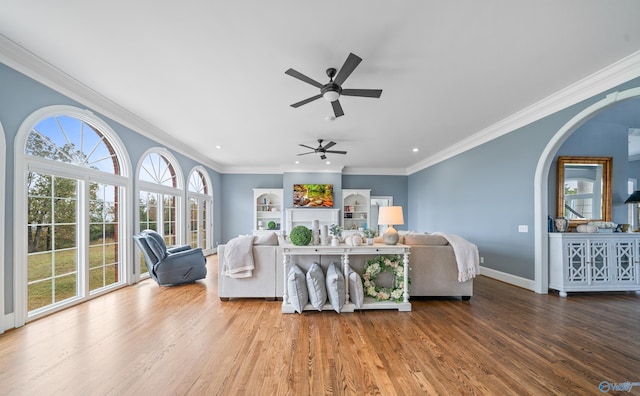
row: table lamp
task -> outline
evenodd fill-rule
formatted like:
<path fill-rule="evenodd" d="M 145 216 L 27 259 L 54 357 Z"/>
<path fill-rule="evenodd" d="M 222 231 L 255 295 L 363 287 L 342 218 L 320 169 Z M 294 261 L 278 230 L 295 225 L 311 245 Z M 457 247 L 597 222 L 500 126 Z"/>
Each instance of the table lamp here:
<path fill-rule="evenodd" d="M 636 190 L 630 195 L 624 203 L 627 204 L 633 204 L 638 205 L 636 204 L 640 203 L 640 190 Z M 637 216 L 636 219 L 633 220 L 636 221 L 635 227 L 636 226 L 638 226 L 637 220 L 638 221 Z"/>
<path fill-rule="evenodd" d="M 387 229 L 382 236 L 384 243 L 388 245 L 393 245 L 397 244 L 399 237 L 398 232 L 394 229 L 393 225 L 404 225 L 402 206 L 382 206 L 379 208 L 378 225 L 388 225 Z"/>

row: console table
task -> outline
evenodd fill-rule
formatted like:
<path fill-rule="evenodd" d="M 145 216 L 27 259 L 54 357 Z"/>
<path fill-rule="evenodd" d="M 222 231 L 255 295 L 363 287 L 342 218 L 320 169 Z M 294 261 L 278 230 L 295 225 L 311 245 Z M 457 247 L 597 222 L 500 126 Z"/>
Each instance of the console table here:
<path fill-rule="evenodd" d="M 558 290 L 561 297 L 567 297 L 567 292 L 612 291 L 640 291 L 640 233 L 549 233 L 549 288 Z"/>
<path fill-rule="evenodd" d="M 403 255 L 404 271 L 403 302 L 387 301 L 377 301 L 371 297 L 366 297 L 361 309 L 396 309 L 399 311 L 411 311 L 411 304 L 409 301 L 408 278 L 409 274 L 409 261 L 410 247 L 406 245 L 391 245 L 381 244 L 354 246 L 343 245 L 335 246 L 320 246 L 316 245 L 308 246 L 298 246 L 290 244 L 282 245 L 284 273 L 284 287 L 282 313 L 295 313 L 293 306 L 289 302 L 287 286 L 288 284 L 287 279 L 291 260 L 291 256 L 302 255 L 340 255 L 345 278 L 345 287 L 346 293 L 345 304 L 341 312 L 355 312 L 355 305 L 350 302 L 348 277 L 349 271 L 349 257 L 352 255 L 368 255 L 372 256 L 381 255 Z M 315 310 L 309 303 L 304 310 Z M 329 303 L 326 310 L 332 309 Z"/>

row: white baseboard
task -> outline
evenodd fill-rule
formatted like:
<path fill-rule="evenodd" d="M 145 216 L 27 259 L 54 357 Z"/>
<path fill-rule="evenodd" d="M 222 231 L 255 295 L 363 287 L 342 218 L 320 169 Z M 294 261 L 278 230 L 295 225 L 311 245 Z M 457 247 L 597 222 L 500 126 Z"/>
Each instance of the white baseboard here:
<path fill-rule="evenodd" d="M 485 267 L 481 266 L 480 269 L 480 274 L 503 282 L 529 290 L 535 291 L 535 281 L 510 274 Z"/>

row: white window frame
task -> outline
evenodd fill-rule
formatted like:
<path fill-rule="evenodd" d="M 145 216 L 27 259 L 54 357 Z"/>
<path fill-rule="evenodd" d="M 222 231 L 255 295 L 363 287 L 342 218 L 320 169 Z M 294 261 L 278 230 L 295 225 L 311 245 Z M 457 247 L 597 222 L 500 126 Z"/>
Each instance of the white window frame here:
<path fill-rule="evenodd" d="M 135 173 L 136 184 L 135 199 L 135 212 L 134 216 L 135 232 L 140 232 L 139 226 L 140 222 L 140 207 L 139 202 L 140 192 L 144 191 L 177 197 L 176 208 L 176 244 L 183 244 L 185 239 L 186 231 L 185 220 L 185 200 L 184 177 L 179 163 L 173 154 L 167 148 L 155 147 L 147 150 L 140 156 Z M 140 180 L 140 173 L 144 160 L 151 154 L 157 154 L 163 156 L 172 166 L 176 175 L 176 187 L 171 187 L 147 181 Z M 135 247 L 134 264 L 135 270 L 133 276 L 133 281 L 136 282 L 149 277 L 148 273 L 140 275 L 140 256 L 139 248 Z M 163 226 L 163 211 L 159 209 L 158 224 Z"/>
<path fill-rule="evenodd" d="M 207 190 L 207 194 L 199 193 L 191 191 L 189 184 L 187 187 L 186 212 L 186 234 L 188 237 L 187 243 L 190 243 L 191 239 L 191 227 L 190 223 L 191 219 L 191 207 L 190 202 L 192 198 L 197 199 L 199 203 L 203 201 L 206 203 L 208 216 L 206 227 L 207 227 L 207 235 L 206 242 L 207 246 L 201 246 L 205 255 L 213 254 L 215 252 L 213 244 L 214 239 L 213 230 L 214 230 L 213 223 L 213 188 L 209 174 L 203 166 L 195 166 L 190 172 L 186 182 L 189 183 L 194 173 L 198 172 L 203 175 Z M 201 224 L 200 213 L 200 208 L 198 211 L 199 215 L 198 224 Z M 200 227 L 198 227 L 198 233 L 200 233 Z M 201 241 L 198 236 L 198 241 Z"/>
<path fill-rule="evenodd" d="M 27 293 L 28 265 L 26 238 L 14 237 L 14 327 L 21 327 L 27 322 L 58 311 L 67 307 L 99 296 L 126 285 L 130 282 L 132 271 L 131 267 L 132 243 L 126 236 L 131 234 L 131 222 L 129 218 L 132 184 L 130 173 L 131 165 L 123 143 L 113 129 L 90 111 L 70 106 L 60 105 L 42 108 L 34 112 L 25 119 L 19 128 L 15 139 L 14 152 L 15 165 L 14 182 L 14 236 L 27 235 L 28 206 L 27 175 L 31 171 L 78 179 L 81 188 L 85 188 L 82 199 L 87 199 L 85 195 L 89 182 L 102 182 L 120 186 L 119 224 L 122 237 L 119 241 L 119 254 L 123 271 L 122 280 L 116 284 L 96 292 L 89 293 L 87 283 L 82 279 L 85 275 L 79 274 L 82 282 L 79 297 L 57 304 L 52 304 L 50 309 L 40 311 L 36 314 L 28 316 L 28 297 Z M 30 156 L 25 153 L 27 139 L 33 127 L 39 122 L 47 118 L 57 116 L 69 116 L 93 125 L 106 137 L 118 158 L 120 169 L 120 175 L 111 174 L 88 168 L 81 168 L 76 165 Z M 78 246 L 85 254 L 80 258 L 84 273 L 88 273 L 88 242 L 89 238 L 88 217 L 88 208 L 80 206 L 78 222 L 87 227 L 78 234 Z"/>

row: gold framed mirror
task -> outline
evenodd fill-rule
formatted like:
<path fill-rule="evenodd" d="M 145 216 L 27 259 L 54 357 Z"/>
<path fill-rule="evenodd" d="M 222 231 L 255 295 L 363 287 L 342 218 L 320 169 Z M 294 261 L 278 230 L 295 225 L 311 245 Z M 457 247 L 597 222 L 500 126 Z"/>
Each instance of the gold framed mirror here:
<path fill-rule="evenodd" d="M 558 156 L 558 165 L 557 208 L 557 216 L 569 219 L 569 228 L 592 221 L 611 221 L 612 195 L 611 189 L 612 171 L 612 157 Z"/>

